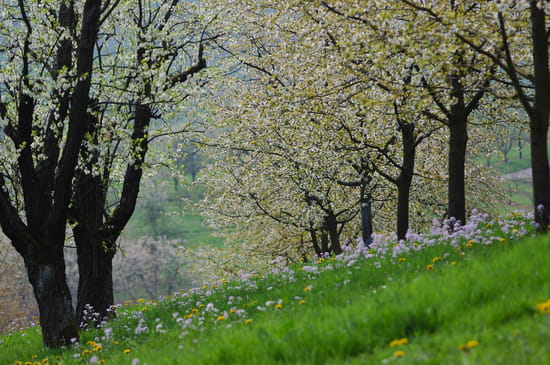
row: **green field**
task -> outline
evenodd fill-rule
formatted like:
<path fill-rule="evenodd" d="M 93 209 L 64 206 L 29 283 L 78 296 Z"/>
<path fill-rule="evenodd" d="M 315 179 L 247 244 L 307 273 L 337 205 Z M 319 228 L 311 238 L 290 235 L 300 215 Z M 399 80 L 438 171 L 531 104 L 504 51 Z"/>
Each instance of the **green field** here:
<path fill-rule="evenodd" d="M 516 214 L 499 220 L 484 219 L 467 227 L 462 234 L 447 234 L 419 237 L 403 246 L 382 242 L 365 257 L 364 251 L 352 251 L 341 257 L 279 270 L 260 278 L 241 280 L 221 280 L 159 302 L 129 304 L 118 309 L 117 318 L 99 329 L 82 332 L 79 346 L 53 351 L 42 348 L 38 327 L 0 337 L 0 364 L 16 364 L 31 361 L 65 364 L 99 363 L 114 364 L 381 364 L 390 363 L 415 364 L 549 364 L 550 357 L 550 236 L 532 237 L 532 226 L 527 217 Z"/>

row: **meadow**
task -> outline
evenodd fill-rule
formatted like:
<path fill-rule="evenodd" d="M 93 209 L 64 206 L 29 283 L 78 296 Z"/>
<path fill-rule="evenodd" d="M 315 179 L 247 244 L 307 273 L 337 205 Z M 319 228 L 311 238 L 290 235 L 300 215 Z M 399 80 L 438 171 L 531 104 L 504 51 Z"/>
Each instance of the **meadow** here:
<path fill-rule="evenodd" d="M 495 218 L 479 214 L 473 215 L 467 225 L 450 233 L 447 224 L 434 223 L 432 230 L 424 235 L 410 234 L 407 241 L 396 243 L 393 237 L 378 235 L 369 249 L 359 243 L 340 256 L 324 258 L 289 267 L 280 266 L 267 273 L 240 273 L 233 278 L 222 278 L 185 292 L 176 293 L 163 301 L 137 301 L 123 303 L 114 308 L 116 319 L 105 321 L 101 327 L 84 330 L 78 342 L 63 350 L 47 350 L 42 345 L 38 326 L 0 337 L 0 364 L 181 364 L 540 364 L 550 364 L 550 236 L 535 235 L 529 214 L 516 212 L 505 217 Z"/>

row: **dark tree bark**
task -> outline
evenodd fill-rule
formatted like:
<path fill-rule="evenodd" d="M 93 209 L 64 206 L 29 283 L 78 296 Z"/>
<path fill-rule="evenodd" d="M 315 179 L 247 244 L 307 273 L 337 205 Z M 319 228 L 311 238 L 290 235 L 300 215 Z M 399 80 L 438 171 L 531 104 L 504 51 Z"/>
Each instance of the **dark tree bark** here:
<path fill-rule="evenodd" d="M 448 218 L 453 218 L 460 222 L 460 224 L 465 224 L 466 220 L 465 195 L 465 162 L 468 137 L 467 132 L 467 124 L 468 122 L 464 97 L 464 90 L 458 75 L 451 78 L 452 96 L 457 99 L 457 102 L 451 106 L 450 113 L 448 118 L 449 138 L 448 175 Z"/>
<path fill-rule="evenodd" d="M 414 135 L 415 125 L 411 123 L 400 122 L 400 126 L 402 138 L 402 165 L 396 183 L 398 191 L 397 212 L 397 227 L 396 231 L 398 240 L 404 240 L 409 229 L 409 214 L 410 190 L 414 172 L 416 148 L 417 142 Z"/>
<path fill-rule="evenodd" d="M 534 65 L 534 86 L 535 94 L 533 107 L 526 107 L 530 121 L 531 152 L 533 185 L 533 194 L 535 209 L 535 219 L 539 230 L 544 231 L 548 229 L 550 210 L 550 174 L 547 143 L 550 112 L 550 77 L 548 47 L 548 38 L 547 21 L 545 11 L 537 6 L 538 1 L 531 0 L 530 5 L 531 16 L 532 50 Z"/>

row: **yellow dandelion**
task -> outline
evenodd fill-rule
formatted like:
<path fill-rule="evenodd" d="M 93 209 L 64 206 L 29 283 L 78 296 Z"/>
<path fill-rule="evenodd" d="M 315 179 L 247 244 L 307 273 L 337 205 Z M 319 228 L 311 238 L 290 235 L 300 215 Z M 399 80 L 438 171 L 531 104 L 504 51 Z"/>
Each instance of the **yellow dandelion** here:
<path fill-rule="evenodd" d="M 119 341 L 113 341 L 114 346 L 115 345 L 119 345 Z"/>
<path fill-rule="evenodd" d="M 225 316 L 221 315 L 217 317 L 217 321 L 222 321 L 226 319 Z"/>
<path fill-rule="evenodd" d="M 132 351 L 129 349 L 125 349 L 124 351 L 123 349 L 123 354 L 128 354 Z"/>
<path fill-rule="evenodd" d="M 435 257 L 432 259 L 432 263 L 435 263 L 441 260 L 441 257 Z"/>
<path fill-rule="evenodd" d="M 141 298 L 137 300 L 137 303 L 141 304 L 145 303 L 145 300 Z"/>
<path fill-rule="evenodd" d="M 430 271 L 434 270 L 434 265 L 429 264 L 429 265 L 426 266 L 426 270 Z"/>
<path fill-rule="evenodd" d="M 275 307 L 275 309 L 282 309 L 283 307 L 283 305 L 279 303 L 280 304 L 276 304 Z"/>
<path fill-rule="evenodd" d="M 31 361 L 27 361 L 23 364 L 26 365 L 33 365 Z"/>
<path fill-rule="evenodd" d="M 92 340 L 90 340 L 85 343 L 90 346 L 95 346 L 96 344 L 96 342 Z"/>
<path fill-rule="evenodd" d="M 407 344 L 408 343 L 408 339 L 406 338 L 402 338 L 400 339 L 396 339 L 391 341 L 389 345 L 391 347 L 395 347 Z"/>
<path fill-rule="evenodd" d="M 247 325 L 251 323 L 252 323 L 253 320 L 251 319 L 246 319 L 244 322 L 245 325 Z"/>
<path fill-rule="evenodd" d="M 23 365 L 23 362 L 18 360 L 14 362 L 14 365 Z"/>
<path fill-rule="evenodd" d="M 537 310 L 542 314 L 550 314 L 550 299 L 548 299 L 548 300 L 544 302 L 538 303 L 536 305 Z"/>
<path fill-rule="evenodd" d="M 467 342 L 466 345 L 467 348 L 470 349 L 479 345 L 479 342 L 476 340 L 471 340 Z"/>
<path fill-rule="evenodd" d="M 82 356 L 85 356 L 89 354 L 90 352 L 90 351 L 86 349 L 87 350 L 83 350 L 82 352 Z"/>
<path fill-rule="evenodd" d="M 201 303 L 201 304 L 198 305 L 199 308 L 201 308 L 205 307 L 205 305 Z"/>
<path fill-rule="evenodd" d="M 405 356 L 405 352 L 401 350 L 397 350 L 399 351 L 395 351 L 393 355 L 393 356 L 397 358 Z"/>
<path fill-rule="evenodd" d="M 457 264 L 457 262 L 455 261 L 453 261 L 449 264 L 452 266 L 456 266 Z"/>
<path fill-rule="evenodd" d="M 310 285 L 304 288 L 305 293 L 306 292 L 308 292 L 312 290 L 312 286 Z"/>
<path fill-rule="evenodd" d="M 406 258 L 405 257 L 401 257 L 397 260 L 400 262 L 402 262 L 406 261 Z"/>
<path fill-rule="evenodd" d="M 92 349 L 94 352 L 101 351 L 103 348 L 103 346 L 98 344 L 99 345 L 95 345 Z"/>
<path fill-rule="evenodd" d="M 463 344 L 459 344 L 457 347 L 457 349 L 463 351 L 467 349 L 467 347 Z"/>
<path fill-rule="evenodd" d="M 298 303 L 302 305 L 306 303 L 305 300 L 300 300 Z"/>
<path fill-rule="evenodd" d="M 193 313 L 197 313 L 200 311 L 196 308 L 194 308 L 190 311 Z"/>
<path fill-rule="evenodd" d="M 203 289 L 207 289 L 207 285 L 203 285 L 202 288 Z"/>
<path fill-rule="evenodd" d="M 39 357 L 37 355 L 33 355 L 30 357 L 34 360 L 35 360 Z"/>
<path fill-rule="evenodd" d="M 234 308 L 233 308 L 232 309 L 231 308 L 229 312 L 230 314 L 234 314 L 238 311 Z"/>
<path fill-rule="evenodd" d="M 499 239 L 499 242 L 503 243 L 506 242 L 506 238 L 503 238 L 503 237 Z"/>
<path fill-rule="evenodd" d="M 49 359 L 48 358 L 44 358 L 42 361 L 43 364 L 48 364 L 49 363 Z"/>

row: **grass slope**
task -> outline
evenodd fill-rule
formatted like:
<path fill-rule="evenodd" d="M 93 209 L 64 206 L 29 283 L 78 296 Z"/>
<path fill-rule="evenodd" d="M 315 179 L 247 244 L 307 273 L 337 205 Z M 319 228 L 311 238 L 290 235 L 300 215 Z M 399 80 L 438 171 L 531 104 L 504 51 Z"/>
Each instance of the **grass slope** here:
<path fill-rule="evenodd" d="M 550 300 L 550 236 L 542 236 L 514 241 L 501 235 L 503 231 L 516 232 L 522 228 L 506 223 L 501 229 L 477 233 L 487 238 L 484 245 L 480 239 L 460 238 L 402 253 L 393 247 L 394 253 L 366 258 L 353 252 L 342 258 L 331 258 L 299 267 L 277 270 L 263 278 L 227 282 L 223 280 L 177 295 L 162 302 L 128 304 L 118 309 L 118 318 L 101 328 L 82 332 L 80 345 L 60 351 L 44 350 L 37 327 L 0 338 L 0 364 L 15 364 L 26 361 L 68 364 L 96 363 L 115 364 L 382 364 L 388 363 L 419 364 L 550 364 L 550 315 L 536 305 Z"/>

